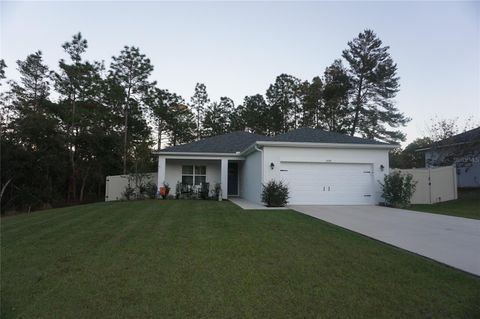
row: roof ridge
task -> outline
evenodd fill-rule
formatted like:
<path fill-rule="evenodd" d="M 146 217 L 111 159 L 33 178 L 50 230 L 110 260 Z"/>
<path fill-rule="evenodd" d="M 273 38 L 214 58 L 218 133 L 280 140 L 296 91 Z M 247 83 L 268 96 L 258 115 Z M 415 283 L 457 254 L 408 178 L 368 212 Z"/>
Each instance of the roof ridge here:
<path fill-rule="evenodd" d="M 306 127 L 302 127 L 283 133 L 274 136 L 273 139 L 279 141 L 285 138 L 299 142 L 313 142 L 336 143 L 347 143 L 347 141 L 353 142 L 354 141 L 363 144 L 382 144 L 389 145 L 391 144 L 379 141 L 374 139 L 370 139 L 354 136 L 349 135 L 338 132 L 323 130 L 325 129 Z M 301 137 L 301 132 L 311 132 L 316 135 L 309 134 L 309 136 L 305 135 Z M 322 136 L 317 135 L 320 133 Z"/>

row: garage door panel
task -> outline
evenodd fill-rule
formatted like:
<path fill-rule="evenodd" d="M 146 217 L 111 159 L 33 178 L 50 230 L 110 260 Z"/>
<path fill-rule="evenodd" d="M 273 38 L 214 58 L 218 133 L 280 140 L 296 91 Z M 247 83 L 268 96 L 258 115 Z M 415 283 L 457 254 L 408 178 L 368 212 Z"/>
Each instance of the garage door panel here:
<path fill-rule="evenodd" d="M 284 163 L 281 163 L 281 175 L 284 182 L 289 186 L 290 194 L 290 204 L 317 204 L 334 205 L 357 204 L 373 204 L 373 187 L 372 164 L 366 164 L 314 163 Z"/>

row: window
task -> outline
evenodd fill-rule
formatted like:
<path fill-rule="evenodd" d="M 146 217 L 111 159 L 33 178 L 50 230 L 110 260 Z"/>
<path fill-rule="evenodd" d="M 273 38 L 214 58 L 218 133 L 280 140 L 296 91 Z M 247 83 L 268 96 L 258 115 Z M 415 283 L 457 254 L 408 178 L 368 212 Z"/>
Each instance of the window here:
<path fill-rule="evenodd" d="M 185 166 L 182 166 L 182 184 L 193 185 L 199 185 L 203 183 L 206 183 L 206 166 L 187 165 L 183 165 Z"/>

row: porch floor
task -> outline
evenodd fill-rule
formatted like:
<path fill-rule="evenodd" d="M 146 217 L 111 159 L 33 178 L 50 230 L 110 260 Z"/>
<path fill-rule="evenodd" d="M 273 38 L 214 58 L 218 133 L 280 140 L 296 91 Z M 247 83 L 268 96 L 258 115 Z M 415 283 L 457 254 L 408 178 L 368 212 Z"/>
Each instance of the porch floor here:
<path fill-rule="evenodd" d="M 248 200 L 238 197 L 231 197 L 227 199 L 229 200 L 244 210 L 276 210 L 289 209 L 286 207 L 268 207 L 263 205 L 248 201 Z"/>

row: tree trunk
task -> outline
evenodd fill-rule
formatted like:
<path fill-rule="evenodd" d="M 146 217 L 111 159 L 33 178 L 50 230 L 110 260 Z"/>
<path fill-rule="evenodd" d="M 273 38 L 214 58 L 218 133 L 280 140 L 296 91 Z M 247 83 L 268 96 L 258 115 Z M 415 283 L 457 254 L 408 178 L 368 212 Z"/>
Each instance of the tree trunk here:
<path fill-rule="evenodd" d="M 124 123 L 125 128 L 124 129 L 124 141 L 123 168 L 123 174 L 125 175 L 127 172 L 127 164 L 128 144 L 128 121 L 129 109 L 130 95 L 131 89 L 129 86 L 127 93 L 124 116 L 125 116 Z"/>
<path fill-rule="evenodd" d="M 362 105 L 361 104 L 361 94 L 363 81 L 363 77 L 361 77 L 359 81 L 359 87 L 357 93 L 356 102 L 355 113 L 354 122 L 353 122 L 350 135 L 353 136 L 355 133 L 358 123 L 359 113 Z"/>
<path fill-rule="evenodd" d="M 3 186 L 0 192 L 0 213 L 1 211 L 1 200 L 4 193 L 8 185 L 12 180 L 14 178 L 10 178 Z"/>
<path fill-rule="evenodd" d="M 81 202 L 83 201 L 84 193 L 85 188 L 88 175 L 89 168 L 88 170 L 87 168 L 87 171 L 85 175 L 82 180 L 82 183 L 80 191 L 79 200 Z"/>
<path fill-rule="evenodd" d="M 125 112 L 124 127 L 125 125 L 124 133 L 124 137 L 123 164 L 123 174 L 126 174 L 127 170 L 127 150 L 128 124 L 128 102 L 125 108 Z"/>
<path fill-rule="evenodd" d="M 71 180 L 70 178 L 71 184 L 70 188 L 71 192 L 71 196 L 70 200 L 74 202 L 76 199 L 76 176 L 75 169 L 76 171 L 75 158 L 75 121 L 76 105 L 75 96 L 73 97 L 72 106 L 72 116 L 70 134 L 70 153 L 71 175 Z"/>
<path fill-rule="evenodd" d="M 200 105 L 197 109 L 197 140 L 200 140 L 201 136 L 200 121 Z"/>
<path fill-rule="evenodd" d="M 161 120 L 159 120 L 158 127 L 158 138 L 157 151 L 160 151 L 161 147 L 162 128 Z"/>

